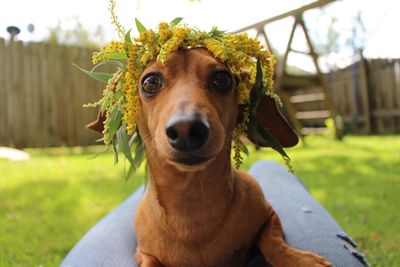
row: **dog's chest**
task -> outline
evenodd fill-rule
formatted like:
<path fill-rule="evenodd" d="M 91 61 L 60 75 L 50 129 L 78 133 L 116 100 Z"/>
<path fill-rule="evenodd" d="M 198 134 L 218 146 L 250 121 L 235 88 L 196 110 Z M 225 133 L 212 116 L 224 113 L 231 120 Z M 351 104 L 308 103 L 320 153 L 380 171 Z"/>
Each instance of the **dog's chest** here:
<path fill-rule="evenodd" d="M 222 228 L 212 239 L 201 243 L 197 243 L 192 240 L 185 242 L 185 240 L 177 240 L 173 232 L 166 235 L 164 231 L 158 229 L 144 235 L 138 234 L 138 241 L 142 249 L 150 254 L 155 256 L 165 267 L 178 267 L 182 266 L 189 267 L 240 267 L 244 266 L 247 256 L 248 249 L 255 239 L 255 231 L 249 231 L 248 228 L 254 228 L 249 224 L 246 230 L 235 227 Z"/>
<path fill-rule="evenodd" d="M 233 202 L 226 218 L 220 223 L 211 224 L 208 222 L 206 227 L 201 223 L 193 223 L 193 217 L 189 217 L 185 220 L 177 219 L 169 222 L 176 227 L 170 227 L 163 221 L 144 214 L 137 219 L 136 224 L 138 243 L 144 251 L 156 257 L 167 267 L 177 267 L 181 266 L 190 267 L 219 267 L 224 266 L 229 267 L 244 266 L 249 246 L 255 239 L 257 234 L 262 226 L 265 222 L 266 207 L 261 199 L 254 198 L 253 195 L 243 195 L 241 198 Z M 148 225 L 153 225 L 152 230 L 148 231 Z M 143 211 L 145 214 L 146 210 L 144 207 Z"/>

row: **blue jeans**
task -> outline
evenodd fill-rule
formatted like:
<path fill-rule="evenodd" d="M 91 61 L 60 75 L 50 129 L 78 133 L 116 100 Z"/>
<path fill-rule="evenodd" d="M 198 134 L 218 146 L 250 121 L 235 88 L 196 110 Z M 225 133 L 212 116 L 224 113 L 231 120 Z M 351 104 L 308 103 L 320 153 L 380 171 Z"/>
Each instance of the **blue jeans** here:
<path fill-rule="evenodd" d="M 337 267 L 346 267 L 353 266 L 357 267 L 368 266 L 365 258 L 355 248 L 355 244 L 321 205 L 314 200 L 298 178 L 288 172 L 284 166 L 272 161 L 259 161 L 252 166 L 249 173 L 258 180 L 268 201 L 278 214 L 284 230 L 286 242 L 292 246 L 305 250 L 314 252 L 326 258 Z M 136 240 L 133 225 L 134 213 L 143 195 L 143 188 L 140 188 L 134 193 L 128 199 L 99 222 L 80 240 L 63 261 L 61 267 L 132 267 L 137 266 L 134 259 L 134 254 L 136 246 Z M 252 267 L 270 266 L 258 253 L 247 266 Z"/>

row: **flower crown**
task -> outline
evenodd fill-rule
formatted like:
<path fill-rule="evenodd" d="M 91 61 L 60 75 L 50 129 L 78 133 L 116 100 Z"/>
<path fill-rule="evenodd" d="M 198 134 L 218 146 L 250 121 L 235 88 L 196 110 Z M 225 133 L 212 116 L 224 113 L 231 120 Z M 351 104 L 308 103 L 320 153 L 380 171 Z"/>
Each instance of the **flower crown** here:
<path fill-rule="evenodd" d="M 131 39 L 131 29 L 126 33 L 114 14 L 115 2 L 110 0 L 110 9 L 113 21 L 121 38 L 119 41 L 112 41 L 93 54 L 92 62 L 96 66 L 90 71 L 82 70 L 92 77 L 107 84 L 103 92 L 103 96 L 98 102 L 86 105 L 92 107 L 99 106 L 101 114 L 105 115 L 103 138 L 104 143 L 113 147 L 117 160 L 118 151 L 122 151 L 131 165 L 127 176 L 136 171 L 145 157 L 144 149 L 136 123 L 140 105 L 138 90 L 140 77 L 148 62 L 157 61 L 164 64 L 168 56 L 179 49 L 205 48 L 216 58 L 226 65 L 239 80 L 237 88 L 237 104 L 241 107 L 242 115 L 233 133 L 233 145 L 235 165 L 238 169 L 242 162 L 241 151 L 249 153 L 239 137 L 246 132 L 261 96 L 269 95 L 279 102 L 279 97 L 272 92 L 273 60 L 270 54 L 257 39 L 248 37 L 247 33 L 231 34 L 221 31 L 214 27 L 208 32 L 203 31 L 180 24 L 182 18 L 176 18 L 171 23 L 161 22 L 158 26 L 158 30 L 147 29 L 136 19 L 136 25 L 140 34 L 138 38 Z M 94 72 L 101 65 L 112 65 L 116 67 L 115 73 L 108 73 Z M 279 143 L 273 142 L 271 147 L 279 152 L 287 161 L 288 158 Z M 134 157 L 130 152 L 135 149 Z"/>

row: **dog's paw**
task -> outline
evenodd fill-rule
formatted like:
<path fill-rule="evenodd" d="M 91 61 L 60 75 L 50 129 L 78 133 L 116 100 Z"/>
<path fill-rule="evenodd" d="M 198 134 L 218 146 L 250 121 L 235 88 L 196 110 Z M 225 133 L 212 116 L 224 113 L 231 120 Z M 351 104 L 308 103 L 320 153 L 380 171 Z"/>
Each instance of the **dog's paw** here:
<path fill-rule="evenodd" d="M 139 247 L 136 248 L 135 258 L 137 265 L 141 267 L 163 267 L 163 265 L 159 262 L 157 258 L 153 256 L 143 252 Z"/>
<path fill-rule="evenodd" d="M 309 252 L 295 249 L 285 258 L 283 263 L 282 266 L 287 266 L 306 267 L 334 267 L 332 266 L 334 265 L 324 258 L 316 254 Z"/>

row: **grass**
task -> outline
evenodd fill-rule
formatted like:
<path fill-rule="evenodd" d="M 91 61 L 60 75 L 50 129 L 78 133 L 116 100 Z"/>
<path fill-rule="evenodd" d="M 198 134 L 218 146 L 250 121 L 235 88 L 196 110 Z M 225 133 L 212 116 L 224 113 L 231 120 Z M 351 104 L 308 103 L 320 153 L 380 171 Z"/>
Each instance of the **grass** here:
<path fill-rule="evenodd" d="M 82 148 L 30 149 L 32 157 L 31 161 L 15 163 L 0 160 L 0 266 L 58 266 L 67 253 L 86 231 L 102 217 L 126 198 L 141 182 L 143 172 L 139 172 L 138 179 L 132 179 L 125 183 L 123 179 L 123 166 L 113 166 L 113 155 L 109 154 L 90 159 L 99 149 L 98 147 Z M 400 266 L 400 215 L 398 208 L 400 201 L 400 137 L 394 136 L 350 137 L 341 142 L 322 137 L 308 137 L 306 146 L 298 146 L 287 151 L 292 158 L 295 172 L 306 184 L 315 198 L 325 206 L 338 222 L 359 244 L 362 252 L 366 254 L 372 266 Z M 278 155 L 269 150 L 252 151 L 250 158 L 245 161 L 244 168 L 248 168 L 254 161 L 264 158 L 275 159 L 282 162 Z"/>

